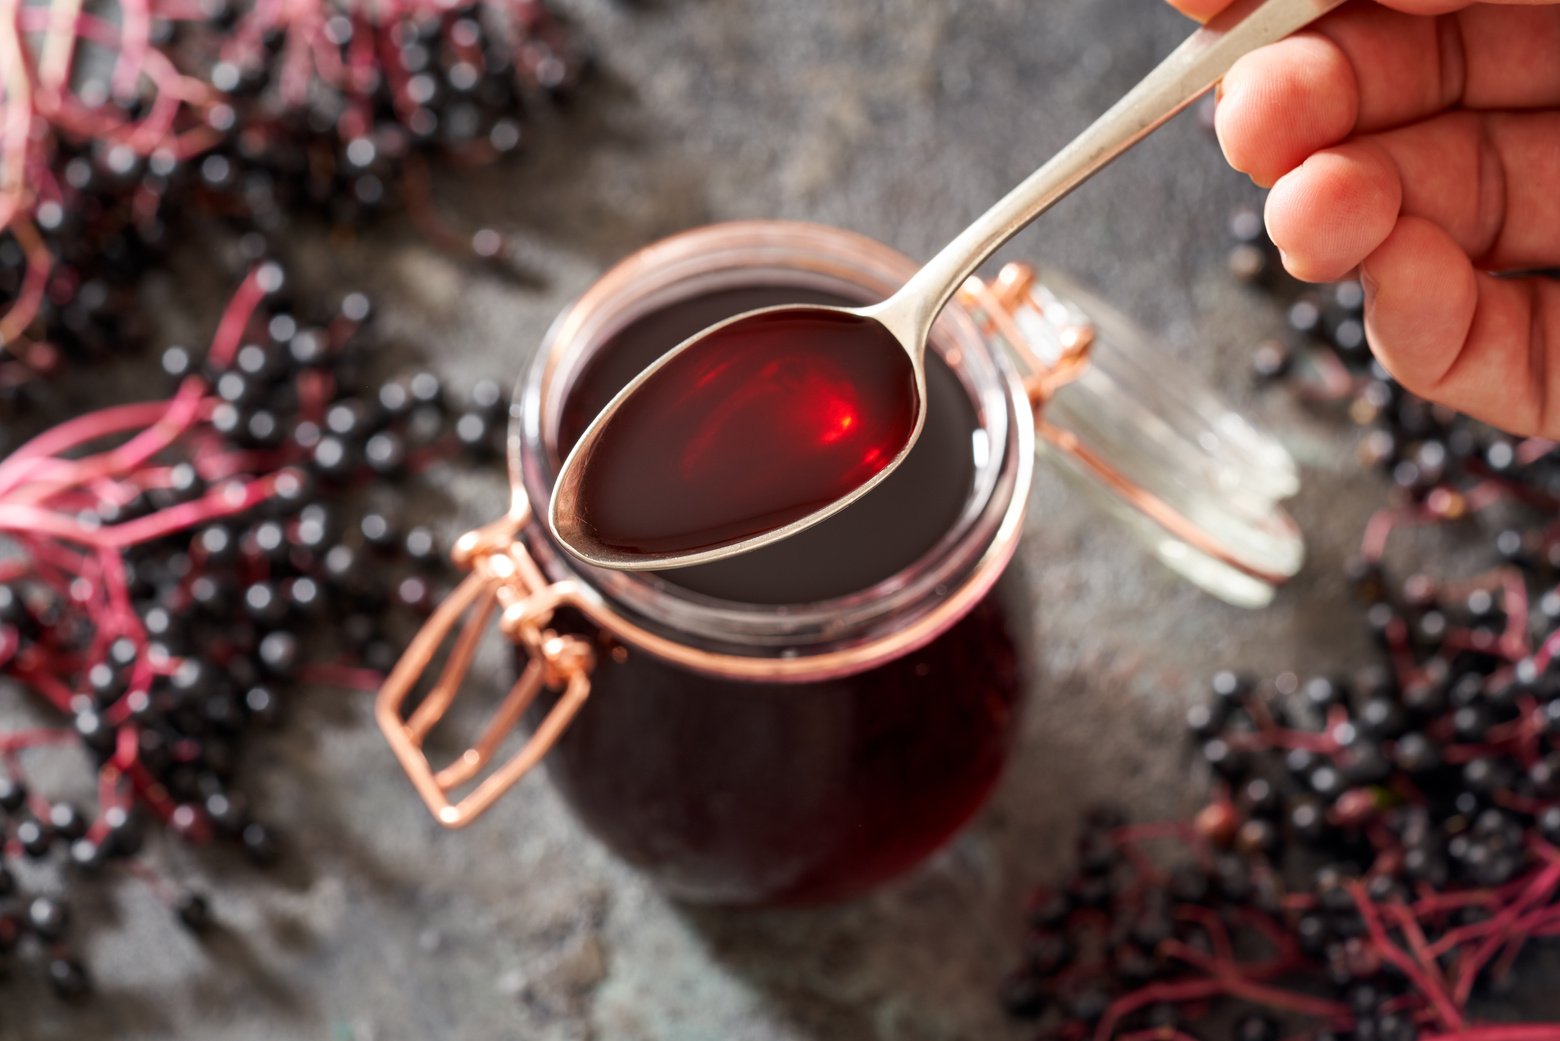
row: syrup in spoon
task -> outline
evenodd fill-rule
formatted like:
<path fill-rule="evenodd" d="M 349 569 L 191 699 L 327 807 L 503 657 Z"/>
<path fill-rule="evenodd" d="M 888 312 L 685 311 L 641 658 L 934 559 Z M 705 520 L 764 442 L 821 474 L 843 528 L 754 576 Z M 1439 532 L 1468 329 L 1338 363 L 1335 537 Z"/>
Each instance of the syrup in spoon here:
<path fill-rule="evenodd" d="M 907 354 L 882 325 L 843 310 L 798 307 L 762 311 L 718 327 L 656 369 L 601 430 L 579 491 L 579 519 L 598 546 L 626 556 L 686 555 L 743 541 L 801 521 L 882 474 L 913 440 L 920 412 L 916 372 Z"/>

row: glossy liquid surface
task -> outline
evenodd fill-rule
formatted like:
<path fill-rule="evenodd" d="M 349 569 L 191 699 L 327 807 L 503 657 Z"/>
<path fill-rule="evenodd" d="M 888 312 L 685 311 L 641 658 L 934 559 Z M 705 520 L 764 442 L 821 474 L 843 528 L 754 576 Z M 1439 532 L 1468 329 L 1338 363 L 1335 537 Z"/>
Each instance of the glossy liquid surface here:
<path fill-rule="evenodd" d="M 638 555 L 693 552 L 729 545 L 797 522 L 860 488 L 892 463 L 911 440 L 920 403 L 911 360 L 886 328 L 871 319 L 821 309 L 798 307 L 744 318 L 705 335 L 654 372 L 612 415 L 583 466 L 578 503 L 580 519 L 600 544 L 619 553 Z"/>
<path fill-rule="evenodd" d="M 977 455 L 986 449 L 974 407 L 963 385 L 935 352 L 928 352 L 926 379 L 927 414 L 923 432 L 903 463 L 878 486 L 846 510 L 789 539 L 734 558 L 660 573 L 662 579 L 693 591 L 721 599 L 760 604 L 810 603 L 850 594 L 869 588 L 914 564 L 956 525 L 973 486 Z M 809 289 L 753 286 L 711 292 L 640 316 L 606 341 L 573 382 L 561 411 L 558 436 L 560 454 L 566 454 L 601 408 L 642 369 L 665 351 L 665 343 L 676 343 L 718 321 L 748 310 L 796 302 L 847 305 L 860 302 Z"/>

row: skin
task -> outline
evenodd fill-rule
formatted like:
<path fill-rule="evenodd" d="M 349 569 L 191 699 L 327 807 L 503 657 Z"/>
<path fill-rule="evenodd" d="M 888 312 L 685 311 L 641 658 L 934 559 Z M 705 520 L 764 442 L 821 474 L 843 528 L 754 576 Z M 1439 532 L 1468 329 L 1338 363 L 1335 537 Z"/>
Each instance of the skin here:
<path fill-rule="evenodd" d="M 1305 31 L 1238 61 L 1220 86 L 1215 128 L 1227 161 L 1269 192 L 1266 224 L 1289 272 L 1306 281 L 1329 282 L 1357 272 L 1365 288 L 1367 337 L 1382 364 L 1408 389 L 1515 433 L 1560 439 L 1560 279 L 1509 274 L 1560 266 L 1560 3 L 1525 0 L 1500 5 L 1449 0 L 1354 0 Z M 1182 12 L 1205 21 L 1230 0 L 1170 0 Z"/>

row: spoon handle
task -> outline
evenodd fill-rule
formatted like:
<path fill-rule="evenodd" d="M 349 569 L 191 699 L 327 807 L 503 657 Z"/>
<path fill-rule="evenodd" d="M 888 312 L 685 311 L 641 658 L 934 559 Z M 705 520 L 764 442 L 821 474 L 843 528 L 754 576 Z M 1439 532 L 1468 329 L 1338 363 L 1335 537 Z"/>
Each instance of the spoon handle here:
<path fill-rule="evenodd" d="M 987 257 L 1041 213 L 1184 108 L 1220 80 L 1239 57 L 1284 38 L 1341 4 L 1342 0 L 1239 0 L 1197 31 L 1089 127 L 954 239 L 881 307 L 876 315 L 906 343 L 925 344 L 933 320 L 956 290 Z"/>

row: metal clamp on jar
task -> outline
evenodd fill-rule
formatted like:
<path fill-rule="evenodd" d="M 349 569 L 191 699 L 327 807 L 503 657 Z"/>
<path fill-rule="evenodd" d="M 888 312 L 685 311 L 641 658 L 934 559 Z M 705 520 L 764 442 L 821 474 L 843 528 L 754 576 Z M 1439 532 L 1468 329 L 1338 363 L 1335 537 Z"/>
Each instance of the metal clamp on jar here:
<path fill-rule="evenodd" d="M 747 905 L 844 898 L 907 870 L 947 840 L 984 802 L 1013 743 L 1034 645 L 1033 604 L 1007 565 L 1017 547 L 1038 449 L 1131 526 L 1168 565 L 1230 603 L 1260 605 L 1302 562 L 1300 535 L 1277 503 L 1299 484 L 1289 455 L 1178 370 L 1127 322 L 1056 275 L 1012 264 L 990 283 L 973 278 L 937 320 L 929 354 L 927 431 L 900 470 L 843 513 L 795 537 L 735 559 L 661 573 L 593 569 L 562 551 L 539 522 L 564 454 L 598 407 L 664 348 L 724 316 L 779 302 L 868 303 L 894 290 L 917 266 L 878 242 L 827 226 L 761 221 L 709 226 L 672 237 L 630 256 L 607 273 L 556 321 L 514 396 L 509 459 L 513 496 L 508 517 L 460 539 L 454 555 L 470 575 L 419 633 L 379 694 L 376 717 L 416 788 L 443 825 L 463 827 L 546 755 L 550 778 L 592 833 L 676 897 Z M 422 746 L 457 694 L 482 631 L 495 615 L 523 658 L 520 678 L 469 750 L 435 771 Z M 418 682 L 447 642 L 446 664 L 416 709 L 402 711 Z M 530 735 L 511 757 L 479 780 L 510 731 L 523 724 Z"/>

